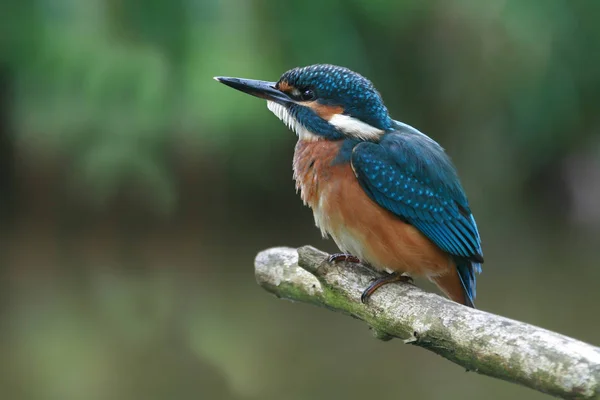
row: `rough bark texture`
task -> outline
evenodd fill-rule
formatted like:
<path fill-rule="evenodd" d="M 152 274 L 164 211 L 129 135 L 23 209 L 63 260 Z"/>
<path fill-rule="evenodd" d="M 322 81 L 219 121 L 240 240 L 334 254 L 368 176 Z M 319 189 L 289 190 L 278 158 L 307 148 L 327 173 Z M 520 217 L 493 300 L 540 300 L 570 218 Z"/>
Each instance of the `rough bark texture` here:
<path fill-rule="evenodd" d="M 554 396 L 569 399 L 600 399 L 600 348 L 541 328 L 457 304 L 435 294 L 425 292 L 413 285 L 400 283 L 387 285 L 376 292 L 365 306 L 360 301 L 361 292 L 377 274 L 362 265 L 345 263 L 330 264 L 326 262 L 328 254 L 307 246 L 298 249 L 288 248 L 272 248 L 259 253 L 255 261 L 256 279 L 263 288 L 281 298 L 309 303 L 347 314 L 364 321 L 374 330 L 376 337 L 385 340 L 401 337 L 405 342 L 428 349 L 471 371 L 523 385 Z"/>

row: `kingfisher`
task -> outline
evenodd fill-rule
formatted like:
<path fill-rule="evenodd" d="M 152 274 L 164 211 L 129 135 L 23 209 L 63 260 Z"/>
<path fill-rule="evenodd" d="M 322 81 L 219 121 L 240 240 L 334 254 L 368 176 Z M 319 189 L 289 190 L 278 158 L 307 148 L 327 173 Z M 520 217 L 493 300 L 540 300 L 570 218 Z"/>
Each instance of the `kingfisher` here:
<path fill-rule="evenodd" d="M 364 304 L 381 285 L 399 281 L 412 282 L 412 277 L 426 277 L 453 301 L 473 308 L 476 294 L 476 273 L 480 273 L 483 256 L 480 237 L 474 216 L 454 165 L 444 149 L 434 140 L 410 125 L 392 119 L 379 93 L 371 82 L 363 76 L 344 67 L 326 64 L 319 64 L 290 69 L 276 82 L 227 77 L 213 78 L 225 85 L 267 101 L 267 107 L 297 135 L 293 164 L 294 181 L 304 203 L 312 209 L 316 225 L 325 237 L 330 236 L 342 252 L 330 256 L 329 261 L 362 262 L 384 274 L 370 283 L 360 297 Z"/>

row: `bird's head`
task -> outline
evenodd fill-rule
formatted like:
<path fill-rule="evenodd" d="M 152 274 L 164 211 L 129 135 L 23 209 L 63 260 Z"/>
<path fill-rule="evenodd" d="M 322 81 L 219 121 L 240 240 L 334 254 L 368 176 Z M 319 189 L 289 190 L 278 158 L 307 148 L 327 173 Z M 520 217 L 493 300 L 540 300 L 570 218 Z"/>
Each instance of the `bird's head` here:
<path fill-rule="evenodd" d="M 390 117 L 381 97 L 370 81 L 359 74 L 344 67 L 322 64 L 296 68 L 286 71 L 277 82 L 272 82 L 226 77 L 215 77 L 219 82 L 246 93 L 267 100 L 268 108 L 303 140 L 316 140 L 320 139 L 337 140 L 347 138 L 355 138 L 363 140 L 378 140 L 383 133 L 392 129 L 394 122 Z"/>

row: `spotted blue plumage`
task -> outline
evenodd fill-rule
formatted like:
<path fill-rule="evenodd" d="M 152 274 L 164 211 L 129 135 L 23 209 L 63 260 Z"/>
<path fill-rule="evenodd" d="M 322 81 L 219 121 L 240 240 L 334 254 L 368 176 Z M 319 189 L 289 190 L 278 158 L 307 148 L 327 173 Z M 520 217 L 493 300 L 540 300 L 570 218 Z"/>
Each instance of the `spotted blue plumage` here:
<path fill-rule="evenodd" d="M 383 102 L 379 93 L 370 81 L 361 75 L 346 68 L 327 64 L 320 64 L 291 69 L 282 75 L 279 81 L 284 82 L 300 90 L 308 88 L 314 90 L 318 103 L 336 106 L 342 106 L 344 114 L 352 116 L 382 130 L 392 130 L 394 121 L 389 116 L 388 111 Z"/>
<path fill-rule="evenodd" d="M 398 130 L 383 135 L 379 142 L 361 142 L 353 147 L 350 160 L 361 186 L 373 201 L 414 226 L 443 250 L 453 256 L 468 302 L 472 307 L 476 292 L 475 272 L 480 272 L 483 259 L 479 233 L 465 194 L 453 165 L 441 146 L 431 139 L 417 131 L 410 131 L 404 126 L 397 126 Z"/>

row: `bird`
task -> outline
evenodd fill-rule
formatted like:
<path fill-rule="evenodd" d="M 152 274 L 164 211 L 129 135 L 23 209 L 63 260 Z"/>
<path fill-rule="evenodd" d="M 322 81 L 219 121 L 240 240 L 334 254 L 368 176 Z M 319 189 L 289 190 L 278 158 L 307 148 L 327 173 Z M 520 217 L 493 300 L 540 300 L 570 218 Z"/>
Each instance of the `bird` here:
<path fill-rule="evenodd" d="M 316 225 L 325 237 L 331 237 L 341 251 L 328 257 L 330 262 L 361 262 L 382 273 L 381 277 L 372 281 L 362 293 L 361 300 L 364 304 L 381 286 L 394 282 L 413 282 L 413 276 L 428 278 L 452 301 L 475 309 L 476 278 L 484 261 L 479 231 L 456 168 L 444 148 L 433 139 L 412 126 L 392 118 L 379 92 L 367 78 L 347 68 L 329 64 L 316 64 L 288 70 L 275 82 L 219 76 L 214 79 L 230 87 L 267 101 L 267 107 L 298 137 L 293 158 L 293 174 L 296 186 L 304 203 L 312 209 Z"/>

